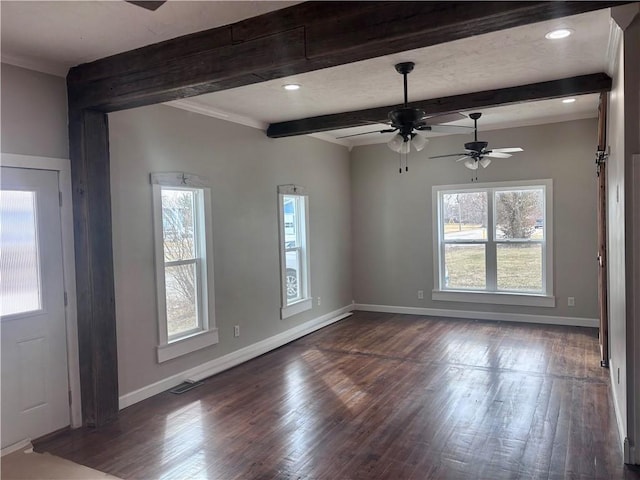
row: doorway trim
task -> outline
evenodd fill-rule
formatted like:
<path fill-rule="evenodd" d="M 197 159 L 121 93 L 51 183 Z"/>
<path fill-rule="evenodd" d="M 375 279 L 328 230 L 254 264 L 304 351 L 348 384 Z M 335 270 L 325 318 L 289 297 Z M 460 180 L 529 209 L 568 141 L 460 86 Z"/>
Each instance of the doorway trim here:
<path fill-rule="evenodd" d="M 72 428 L 82 427 L 78 341 L 77 310 L 73 229 L 73 222 L 70 160 L 61 158 L 2 153 L 0 163 L 4 167 L 9 167 L 42 170 L 49 170 L 58 172 L 58 186 L 62 201 L 61 210 L 61 219 L 63 274 L 64 289 L 66 293 L 65 317 L 67 348 L 68 375 L 70 398 L 70 424 Z"/>

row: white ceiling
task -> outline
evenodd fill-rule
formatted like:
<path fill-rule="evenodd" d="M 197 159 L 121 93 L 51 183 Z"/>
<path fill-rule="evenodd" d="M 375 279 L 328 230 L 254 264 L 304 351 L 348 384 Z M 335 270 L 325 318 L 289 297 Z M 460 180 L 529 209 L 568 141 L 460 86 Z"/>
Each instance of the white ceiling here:
<path fill-rule="evenodd" d="M 409 100 L 419 100 L 520 85 L 606 71 L 611 23 L 607 9 L 555 20 L 519 27 L 420 49 L 209 94 L 170 104 L 176 106 L 264 129 L 269 123 L 402 103 L 402 78 L 392 66 L 401 61 L 416 62 L 415 70 L 409 75 Z M 230 23 L 298 3 L 274 1 L 193 1 L 170 0 L 153 13 L 122 1 L 0 1 L 2 62 L 64 76 L 69 67 L 178 36 Z M 478 130 L 563 121 L 597 116 L 597 95 L 584 95 L 571 105 L 552 100 L 485 109 Z M 328 132 L 314 136 L 334 141 L 337 137 L 385 127 L 381 125 Z M 349 146 L 385 141 L 385 135 L 373 134 L 336 141 Z M 567 39 L 551 41 L 544 38 L 545 33 L 559 27 L 571 28 L 575 33 Z M 301 90 L 291 92 L 281 89 L 284 83 L 300 83 Z M 468 120 L 457 124 L 473 124 Z"/>
<path fill-rule="evenodd" d="M 2 43 L 1 48 L 2 61 L 65 77 L 68 69 L 73 66 L 180 36 L 232 23 L 299 3 L 295 1 L 204 1 L 170 0 L 155 11 L 150 11 L 121 0 L 62 1 L 0 0 L 0 6 Z"/>

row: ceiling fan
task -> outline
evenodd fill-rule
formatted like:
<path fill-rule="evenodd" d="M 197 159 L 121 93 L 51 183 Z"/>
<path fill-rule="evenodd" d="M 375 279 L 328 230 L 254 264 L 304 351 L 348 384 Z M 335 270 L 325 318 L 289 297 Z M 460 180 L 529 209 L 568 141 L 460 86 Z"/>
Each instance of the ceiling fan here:
<path fill-rule="evenodd" d="M 524 151 L 519 147 L 498 148 L 488 149 L 488 142 L 482 141 L 478 141 L 477 134 L 477 120 L 481 117 L 482 113 L 476 112 L 469 115 L 470 118 L 474 120 L 474 142 L 469 142 L 464 144 L 466 152 L 434 156 L 428 158 L 440 158 L 454 156 L 461 156 L 455 161 L 460 161 L 465 160 L 464 166 L 472 170 L 477 170 L 479 164 L 485 169 L 491 162 L 490 157 L 495 158 L 507 158 L 512 156 L 511 153 Z"/>
<path fill-rule="evenodd" d="M 440 125 L 442 123 L 447 123 L 467 118 L 463 114 L 457 113 L 429 116 L 423 109 L 408 107 L 408 87 L 407 76 L 414 68 L 414 62 L 403 62 L 395 65 L 396 71 L 404 76 L 404 105 L 389 112 L 388 121 L 390 128 L 344 136 L 339 138 L 344 138 L 375 133 L 385 133 L 398 132 L 387 144 L 391 150 L 404 154 L 408 154 L 412 145 L 417 152 L 422 150 L 428 141 L 424 136 L 418 133 L 427 131 L 447 133 L 467 133 L 471 127 Z"/>

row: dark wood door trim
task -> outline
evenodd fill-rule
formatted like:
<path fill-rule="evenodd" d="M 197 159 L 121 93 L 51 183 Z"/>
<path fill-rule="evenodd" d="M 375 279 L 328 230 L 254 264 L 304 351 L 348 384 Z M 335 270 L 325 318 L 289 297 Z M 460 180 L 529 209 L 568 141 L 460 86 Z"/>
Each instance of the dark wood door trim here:
<path fill-rule="evenodd" d="M 597 204 L 598 278 L 599 318 L 599 341 L 601 353 L 601 365 L 606 368 L 609 364 L 608 315 L 607 244 L 607 158 L 606 132 L 608 101 L 607 94 L 603 92 L 600 96 L 598 111 L 598 133 L 597 162 L 598 184 Z"/>

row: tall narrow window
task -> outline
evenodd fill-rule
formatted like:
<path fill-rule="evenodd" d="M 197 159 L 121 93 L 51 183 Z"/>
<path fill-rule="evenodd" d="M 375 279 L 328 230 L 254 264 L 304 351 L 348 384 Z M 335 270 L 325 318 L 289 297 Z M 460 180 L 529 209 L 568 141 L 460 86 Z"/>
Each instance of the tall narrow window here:
<path fill-rule="evenodd" d="M 310 297 L 309 274 L 308 216 L 308 197 L 305 193 L 303 187 L 291 185 L 278 186 L 280 238 L 281 277 L 282 292 L 281 317 L 286 318 L 311 308 L 313 303 Z"/>
<path fill-rule="evenodd" d="M 525 305 L 554 306 L 553 289 L 551 238 L 552 193 L 550 179 L 524 182 L 508 182 L 459 186 L 437 186 L 433 188 L 434 209 L 434 263 L 436 267 L 433 299 L 487 303 L 503 303 Z"/>
<path fill-rule="evenodd" d="M 152 174 L 151 179 L 153 187 L 156 255 L 156 276 L 158 296 L 159 335 L 158 358 L 161 362 L 210 345 L 217 343 L 218 337 L 213 316 L 214 308 L 212 247 L 210 229 L 210 191 L 201 177 L 179 173 Z"/>

